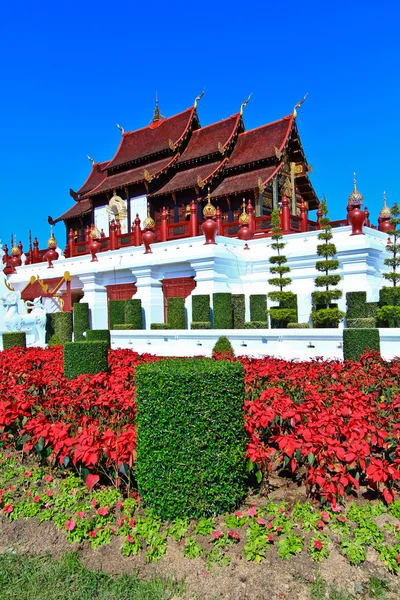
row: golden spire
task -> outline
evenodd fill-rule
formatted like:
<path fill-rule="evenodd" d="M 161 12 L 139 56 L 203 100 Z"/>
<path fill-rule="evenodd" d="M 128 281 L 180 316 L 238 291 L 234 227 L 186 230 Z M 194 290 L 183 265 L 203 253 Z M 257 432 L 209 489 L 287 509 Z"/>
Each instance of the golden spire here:
<path fill-rule="evenodd" d="M 384 198 L 383 196 L 384 201 L 384 205 L 379 214 L 379 217 L 383 219 L 390 219 L 392 215 L 391 212 L 391 211 L 387 206 L 386 202 L 387 202 L 386 196 L 386 192 L 384 190 Z"/>
<path fill-rule="evenodd" d="M 250 100 L 253 93 L 254 92 L 250 93 L 247 99 L 241 104 L 240 109 L 240 114 L 242 117 L 243 113 L 243 109 L 246 107 Z"/>
<path fill-rule="evenodd" d="M 150 214 L 150 206 L 148 202 L 147 207 L 147 217 L 144 221 L 143 223 L 143 227 L 146 229 L 152 229 L 155 227 L 155 223 Z"/>
<path fill-rule="evenodd" d="M 363 201 L 363 197 L 361 193 L 357 190 L 356 173 L 354 172 L 353 188 L 353 192 L 350 195 L 348 199 L 348 204 L 351 205 L 361 205 Z"/>
<path fill-rule="evenodd" d="M 302 100 L 296 104 L 293 110 L 293 111 L 292 115 L 295 120 L 297 117 L 297 110 L 305 101 L 308 95 L 308 93 L 306 93 Z"/>
<path fill-rule="evenodd" d="M 199 95 L 195 98 L 194 105 L 193 104 L 194 109 L 196 109 L 199 101 L 200 101 L 203 96 L 205 92 L 205 89 L 203 89 L 203 90 L 200 95 Z"/>
<path fill-rule="evenodd" d="M 250 222 L 250 218 L 246 211 L 246 205 L 245 200 L 243 197 L 242 209 L 242 213 L 238 219 L 240 224 L 245 225 L 249 224 Z"/>
<path fill-rule="evenodd" d="M 207 203 L 203 210 L 203 214 L 205 218 L 211 218 L 216 216 L 216 208 L 211 204 L 210 197 L 210 187 L 208 187 Z"/>
<path fill-rule="evenodd" d="M 157 122 L 165 118 L 160 112 L 158 104 L 158 93 L 156 90 L 156 103 L 153 116 L 152 123 Z"/>

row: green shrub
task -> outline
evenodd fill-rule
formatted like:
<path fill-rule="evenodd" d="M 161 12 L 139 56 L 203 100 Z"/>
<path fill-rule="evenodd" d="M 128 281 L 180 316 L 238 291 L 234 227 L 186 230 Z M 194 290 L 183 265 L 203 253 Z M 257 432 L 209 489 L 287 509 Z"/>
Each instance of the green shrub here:
<path fill-rule="evenodd" d="M 400 323 L 400 306 L 390 305 L 386 306 L 377 309 L 377 316 L 379 323 L 380 327 L 399 327 Z"/>
<path fill-rule="evenodd" d="M 252 321 L 248 322 L 245 322 L 244 327 L 244 329 L 267 329 L 268 327 L 268 322 L 264 321 Z"/>
<path fill-rule="evenodd" d="M 111 340 L 110 331 L 107 329 L 99 329 L 97 330 L 88 330 L 86 334 L 86 341 L 105 341 L 107 342 L 109 347 L 111 346 Z"/>
<path fill-rule="evenodd" d="M 210 295 L 193 295 L 192 298 L 192 321 L 195 322 L 205 322 L 205 323 L 210 321 Z"/>
<path fill-rule="evenodd" d="M 73 312 L 59 312 L 55 314 L 55 334 L 61 341 L 63 343 L 72 341 L 73 321 Z"/>
<path fill-rule="evenodd" d="M 314 328 L 338 328 L 339 324 L 344 318 L 344 313 L 337 308 L 332 306 L 328 308 L 322 308 L 311 313 L 311 317 Z"/>
<path fill-rule="evenodd" d="M 47 313 L 46 328 L 46 342 L 48 342 L 55 333 L 55 315 L 58 313 Z"/>
<path fill-rule="evenodd" d="M 2 334 L 3 350 L 15 347 L 19 347 L 26 348 L 26 332 L 7 332 Z"/>
<path fill-rule="evenodd" d="M 380 338 L 378 329 L 343 329 L 343 354 L 345 360 L 359 360 L 359 358 L 366 350 L 375 351 L 380 351 Z"/>
<path fill-rule="evenodd" d="M 73 323 L 74 341 L 85 341 L 84 333 L 90 329 L 90 320 L 89 303 L 75 303 L 73 306 Z"/>
<path fill-rule="evenodd" d="M 346 319 L 354 319 L 361 318 L 365 317 L 365 307 L 366 303 L 367 295 L 365 291 L 360 291 L 356 292 L 350 292 L 346 293 Z"/>
<path fill-rule="evenodd" d="M 141 299 L 136 299 L 134 298 L 125 300 L 125 310 L 124 323 L 131 324 L 131 329 L 139 330 L 143 330 L 143 316 Z"/>
<path fill-rule="evenodd" d="M 232 297 L 233 324 L 233 329 L 243 329 L 245 321 L 245 294 L 233 294 Z"/>
<path fill-rule="evenodd" d="M 67 342 L 64 346 L 64 376 L 70 379 L 82 374 L 95 374 L 99 372 L 108 372 L 108 343 L 105 341 L 86 341 L 84 342 Z"/>
<path fill-rule="evenodd" d="M 367 302 L 365 305 L 365 317 L 376 317 L 377 315 L 378 302 Z"/>
<path fill-rule="evenodd" d="M 151 329 L 154 330 L 172 329 L 169 323 L 152 323 L 150 326 Z"/>
<path fill-rule="evenodd" d="M 288 323 L 287 326 L 288 329 L 308 329 L 310 328 L 310 324 L 308 323 L 300 323 L 294 322 L 296 323 Z"/>
<path fill-rule="evenodd" d="M 130 330 L 134 329 L 132 324 L 128 323 L 124 323 L 122 324 L 114 324 L 114 330 Z"/>
<path fill-rule="evenodd" d="M 207 322 L 192 322 L 191 325 L 191 329 L 211 329 L 211 322 L 209 321 Z"/>
<path fill-rule="evenodd" d="M 371 329 L 376 327 L 376 319 L 372 317 L 365 317 L 363 318 L 351 318 L 353 319 L 346 318 L 346 324 L 347 328 L 367 328 Z"/>
<path fill-rule="evenodd" d="M 213 325 L 215 329 L 232 329 L 233 327 L 232 295 L 231 293 L 213 293 Z"/>
<path fill-rule="evenodd" d="M 380 308 L 384 306 L 391 305 L 400 305 L 400 287 L 382 287 L 379 293 L 379 306 Z"/>
<path fill-rule="evenodd" d="M 255 295 L 250 295 L 250 322 L 265 322 L 267 313 L 267 294 L 257 294 Z"/>
<path fill-rule="evenodd" d="M 212 352 L 213 356 L 217 353 L 229 354 L 234 357 L 234 352 L 231 343 L 228 338 L 224 336 L 220 336 L 214 346 Z"/>
<path fill-rule="evenodd" d="M 246 444 L 242 410 L 244 397 L 244 374 L 242 365 L 238 362 L 216 361 L 208 359 L 169 359 L 158 362 L 139 365 L 136 370 L 137 410 L 137 464 L 135 472 L 139 490 L 144 506 L 150 508 L 164 519 L 195 518 L 230 512 L 240 503 L 246 492 L 245 452 Z"/>
<path fill-rule="evenodd" d="M 167 317 L 168 323 L 172 329 L 186 329 L 185 302 L 185 298 L 179 297 L 167 298 Z"/>
<path fill-rule="evenodd" d="M 109 315 L 109 326 L 110 330 L 113 330 L 116 323 L 125 323 L 125 300 L 110 300 L 108 305 Z"/>
<path fill-rule="evenodd" d="M 56 334 L 53 334 L 48 341 L 48 346 L 51 347 L 57 346 L 59 345 L 63 345 L 63 343 L 60 339 Z"/>
<path fill-rule="evenodd" d="M 278 328 L 287 328 L 289 322 L 293 323 L 298 321 L 298 316 L 297 295 L 292 292 L 279 291 L 281 292 L 270 292 L 268 296 L 273 301 L 279 301 L 279 306 L 270 308 L 269 311 L 271 322 L 271 328 L 275 329 Z"/>

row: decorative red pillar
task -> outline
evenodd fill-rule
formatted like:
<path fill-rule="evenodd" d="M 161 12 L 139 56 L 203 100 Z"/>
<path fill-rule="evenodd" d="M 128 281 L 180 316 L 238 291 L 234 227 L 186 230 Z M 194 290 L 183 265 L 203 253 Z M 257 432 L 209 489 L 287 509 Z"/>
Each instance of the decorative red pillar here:
<path fill-rule="evenodd" d="M 216 214 L 216 208 L 211 204 L 210 199 L 210 190 L 208 193 L 208 200 L 207 205 L 203 208 L 203 213 L 205 220 L 202 225 L 202 230 L 206 240 L 204 245 L 212 244 L 216 244 L 215 238 L 217 231 L 217 224 L 215 220 Z"/>
<path fill-rule="evenodd" d="M 369 218 L 370 214 L 367 207 L 365 205 L 364 212 L 365 218 L 364 225 L 368 227 L 370 227 L 370 220 Z"/>
<path fill-rule="evenodd" d="M 386 193 L 384 193 L 384 205 L 379 214 L 378 223 L 378 230 L 386 233 L 388 230 L 393 228 L 394 227 L 390 224 L 390 220 L 392 216 L 391 214 L 391 210 L 387 207 L 386 202 Z"/>
<path fill-rule="evenodd" d="M 348 221 L 352 228 L 352 232 L 351 235 L 363 235 L 362 227 L 364 223 L 365 219 L 364 211 L 361 210 L 361 206 L 363 201 L 363 197 L 361 193 L 357 190 L 356 183 L 356 175 L 354 172 L 354 184 L 353 191 L 350 195 L 348 199 L 348 206 L 349 210 L 348 215 Z"/>
<path fill-rule="evenodd" d="M 282 233 L 287 235 L 290 231 L 290 213 L 289 200 L 285 194 L 282 200 L 282 210 L 280 216 L 281 225 Z"/>
<path fill-rule="evenodd" d="M 84 240 L 87 246 L 90 242 L 90 227 L 87 225 L 85 229 L 85 236 Z"/>
<path fill-rule="evenodd" d="M 74 256 L 74 233 L 72 228 L 70 228 L 68 236 L 69 258 L 70 257 Z"/>
<path fill-rule="evenodd" d="M 57 242 L 55 238 L 53 233 L 52 232 L 51 236 L 48 241 L 48 249 L 44 256 L 44 259 L 47 260 L 48 264 L 48 268 L 54 268 L 53 265 L 53 261 L 58 259 L 59 257 L 58 253 L 56 251 L 57 246 Z"/>
<path fill-rule="evenodd" d="M 91 254 L 92 258 L 91 262 L 96 262 L 98 261 L 97 254 L 101 252 L 102 248 L 101 242 L 99 241 L 99 237 L 100 235 L 96 226 L 94 225 L 93 225 L 91 230 L 90 235 L 91 240 L 89 246 L 89 250 Z"/>
<path fill-rule="evenodd" d="M 105 238 L 105 234 L 103 229 L 102 227 L 100 234 L 100 239 L 104 239 Z"/>
<path fill-rule="evenodd" d="M 141 233 L 140 224 L 141 222 L 138 214 L 136 214 L 136 218 L 135 218 L 133 230 L 134 232 L 134 246 L 140 246 L 141 244 Z"/>
<path fill-rule="evenodd" d="M 247 205 L 247 213 L 250 219 L 249 223 L 249 227 L 254 234 L 256 226 L 255 224 L 254 207 L 253 207 L 250 199 L 249 198 Z"/>
<path fill-rule="evenodd" d="M 15 245 L 11 250 L 11 257 L 8 261 L 7 264 L 11 269 L 11 273 L 16 273 L 16 268 L 17 266 L 21 266 L 22 263 L 19 248 Z"/>
<path fill-rule="evenodd" d="M 308 230 L 308 214 L 307 207 L 305 203 L 303 198 L 301 198 L 300 211 L 300 228 L 301 232 L 307 232 Z"/>
<path fill-rule="evenodd" d="M 121 223 L 118 216 L 116 218 L 115 227 L 115 231 L 116 249 L 120 248 L 121 244 L 120 240 L 121 234 Z"/>
<path fill-rule="evenodd" d="M 37 263 L 40 262 L 39 243 L 37 238 L 35 236 L 33 244 L 33 263 Z"/>
<path fill-rule="evenodd" d="M 198 234 L 198 222 L 197 207 L 196 203 L 193 199 L 190 206 L 190 218 L 191 236 L 195 238 Z"/>
<path fill-rule="evenodd" d="M 165 206 L 164 206 L 162 210 L 161 217 L 161 221 L 160 236 L 161 242 L 163 242 L 167 241 L 168 237 L 167 216 L 167 214 Z"/>
<path fill-rule="evenodd" d="M 110 245 L 110 250 L 115 250 L 116 248 L 116 229 L 115 220 L 113 219 L 110 223 L 109 231 Z"/>
<path fill-rule="evenodd" d="M 148 215 L 143 224 L 144 226 L 144 232 L 142 233 L 142 237 L 143 243 L 145 247 L 145 254 L 152 253 L 151 244 L 154 243 L 156 236 L 154 232 L 155 223 L 153 219 L 151 218 L 150 213 L 150 209 L 148 206 Z"/>
<path fill-rule="evenodd" d="M 321 230 L 321 225 L 322 211 L 320 206 L 319 204 L 317 211 L 317 230 Z"/>
<path fill-rule="evenodd" d="M 217 230 L 217 234 L 219 235 L 223 235 L 223 226 L 221 216 L 221 211 L 219 206 L 217 206 L 216 211 L 216 216 Z"/>
<path fill-rule="evenodd" d="M 3 248 L 4 254 L 2 258 L 2 262 L 5 264 L 7 264 L 7 262 L 9 259 L 10 258 L 8 254 L 8 248 L 7 244 L 4 244 Z"/>

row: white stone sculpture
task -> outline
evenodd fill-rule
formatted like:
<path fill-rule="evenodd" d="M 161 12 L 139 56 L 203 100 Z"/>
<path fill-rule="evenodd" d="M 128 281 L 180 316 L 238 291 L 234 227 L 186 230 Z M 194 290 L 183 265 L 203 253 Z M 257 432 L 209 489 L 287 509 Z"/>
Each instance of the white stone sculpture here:
<path fill-rule="evenodd" d="M 35 299 L 33 302 L 29 301 L 24 302 L 26 309 L 32 309 L 30 313 L 24 314 L 20 314 L 18 304 L 21 297 L 20 292 L 16 291 L 9 291 L 4 294 L 0 300 L 6 311 L 4 318 L 4 322 L 8 330 L 13 332 L 26 331 L 24 332 L 32 331 L 34 335 L 34 341 L 31 345 L 35 346 L 46 347 L 46 322 L 47 318 L 46 309 L 42 306 L 40 297 Z"/>

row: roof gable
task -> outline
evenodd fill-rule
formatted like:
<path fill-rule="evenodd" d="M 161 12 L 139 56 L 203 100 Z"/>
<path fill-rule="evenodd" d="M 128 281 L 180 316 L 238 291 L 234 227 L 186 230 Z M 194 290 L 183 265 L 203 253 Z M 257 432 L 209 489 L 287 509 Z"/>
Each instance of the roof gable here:
<path fill-rule="evenodd" d="M 179 159 L 177 164 L 207 156 L 219 152 L 223 154 L 227 146 L 236 132 L 241 122 L 240 114 L 238 113 L 228 118 L 199 129 L 193 132 L 186 148 Z"/>

